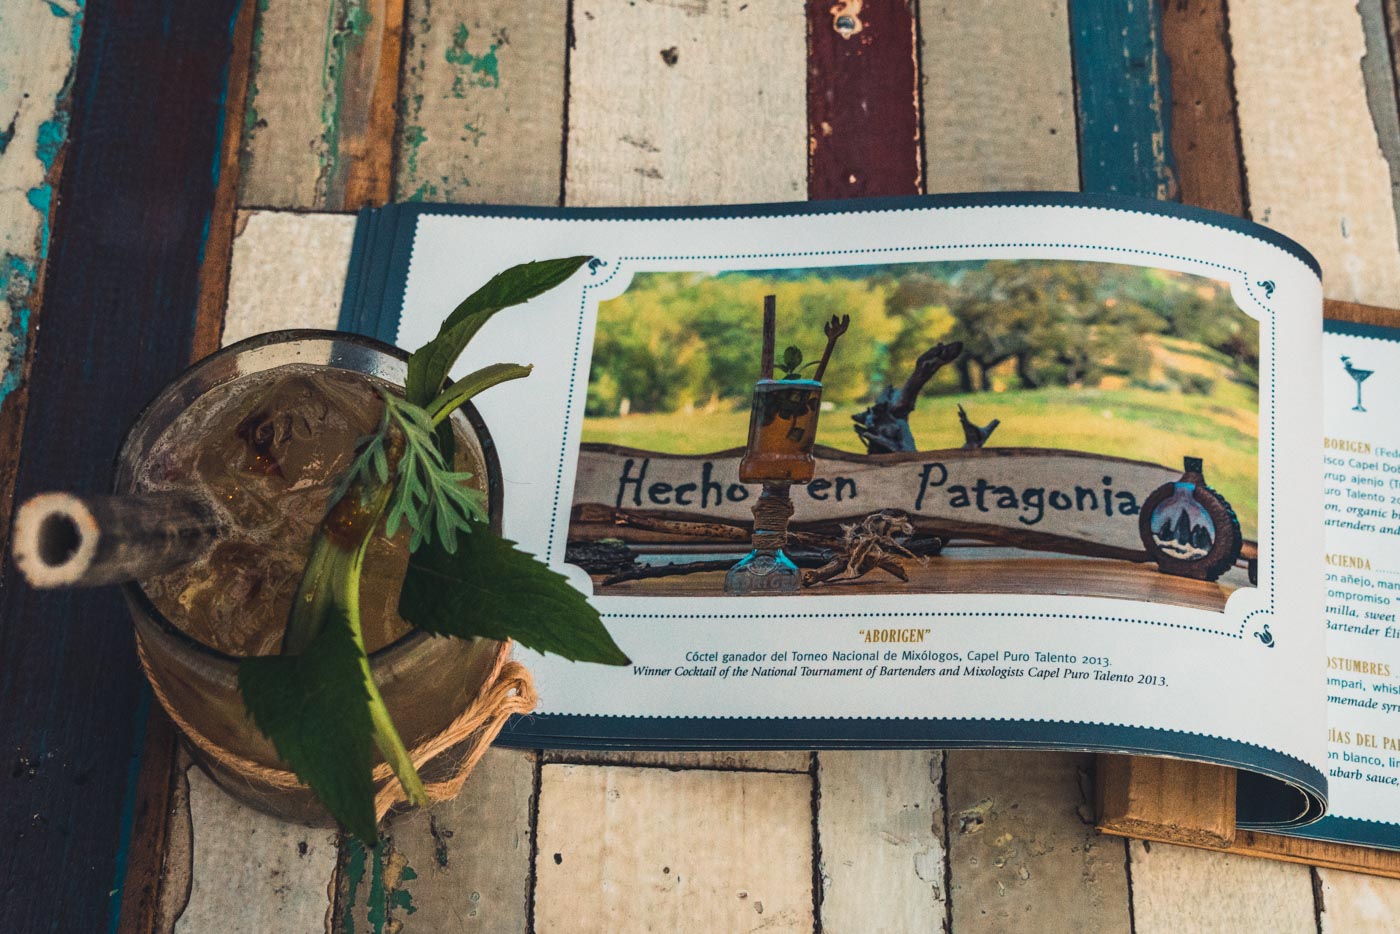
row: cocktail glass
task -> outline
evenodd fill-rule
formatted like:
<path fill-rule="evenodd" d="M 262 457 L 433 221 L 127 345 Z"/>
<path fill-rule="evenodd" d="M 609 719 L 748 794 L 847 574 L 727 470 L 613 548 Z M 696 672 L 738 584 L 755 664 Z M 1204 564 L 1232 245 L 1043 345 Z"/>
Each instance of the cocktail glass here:
<path fill-rule="evenodd" d="M 330 824 L 330 817 L 307 787 L 288 788 L 250 775 L 245 763 L 286 771 L 271 743 L 248 718 L 237 684 L 237 659 L 198 641 L 165 616 L 138 582 L 120 588 L 134 618 L 139 655 L 160 701 L 177 723 L 185 723 L 193 755 L 211 776 L 238 799 L 286 819 Z M 296 330 L 265 334 L 233 345 L 196 364 L 166 387 L 138 418 L 125 440 L 119 456 L 114 493 L 135 493 L 140 469 L 157 441 L 201 395 L 239 378 L 293 364 L 338 370 L 402 386 L 407 370 L 407 355 L 398 349 L 364 337 L 328 331 Z M 507 660 L 509 644 L 494 641 L 434 638 L 423 630 L 414 629 L 370 654 L 371 671 L 400 734 L 409 747 L 440 733 L 471 703 L 484 681 Z M 501 472 L 490 437 L 477 412 L 469 406 L 451 417 L 459 458 L 469 463 L 487 497 L 490 522 L 498 528 L 501 503 Z M 286 620 L 269 618 L 268 625 L 280 629 Z"/>
<path fill-rule="evenodd" d="M 742 483 L 763 483 L 763 491 L 754 507 L 753 550 L 725 575 L 725 592 L 734 595 L 787 594 L 800 591 L 801 572 L 785 552 L 788 523 L 793 511 L 789 493 L 791 485 L 809 483 L 814 476 L 815 460 L 811 454 L 816 435 L 822 387 L 820 381 L 761 379 L 756 383 L 753 396 L 747 449 L 738 469 Z"/>

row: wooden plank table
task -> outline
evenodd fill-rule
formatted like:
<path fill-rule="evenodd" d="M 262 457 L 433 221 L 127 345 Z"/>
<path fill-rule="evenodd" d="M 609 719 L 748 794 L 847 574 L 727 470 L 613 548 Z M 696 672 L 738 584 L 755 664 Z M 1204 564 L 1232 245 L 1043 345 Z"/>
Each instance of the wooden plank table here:
<path fill-rule="evenodd" d="M 710 203 L 994 189 L 1108 190 L 1170 198 L 1251 216 L 1303 241 L 1323 262 L 1329 298 L 1400 305 L 1400 249 L 1395 212 L 1400 153 L 1392 37 L 1400 23 L 1394 0 L 1188 0 L 1122 5 L 1083 0 L 571 0 L 266 0 L 201 4 L 17 3 L 0 35 L 0 229 L 8 272 L 0 441 L 22 453 L 0 465 L 0 513 L 11 496 L 54 484 L 99 489 L 116 440 L 142 400 L 189 359 L 252 333 L 285 326 L 334 327 L 356 207 L 392 199 L 581 205 Z M 379 851 L 261 816 L 233 802 L 188 762 L 160 713 L 148 713 L 121 607 L 108 595 L 35 598 L 7 568 L 0 592 L 0 709 L 7 768 L 1 770 L 0 930 L 245 931 L 793 930 L 856 931 L 1356 931 L 1400 925 L 1400 881 L 1101 836 L 1094 830 L 1093 756 L 964 751 L 597 753 L 492 751 L 456 801 L 392 819 Z M 81 459 L 55 426 L 98 396 L 104 413 Z"/>

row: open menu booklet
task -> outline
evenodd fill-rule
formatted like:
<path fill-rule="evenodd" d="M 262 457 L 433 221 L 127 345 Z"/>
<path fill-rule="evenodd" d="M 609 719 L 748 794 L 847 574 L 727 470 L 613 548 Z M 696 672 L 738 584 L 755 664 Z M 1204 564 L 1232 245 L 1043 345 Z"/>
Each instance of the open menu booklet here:
<path fill-rule="evenodd" d="M 594 257 L 561 287 L 490 320 L 460 363 L 459 375 L 491 362 L 533 363 L 531 377 L 498 386 L 476 400 L 500 460 L 504 532 L 588 592 L 631 666 L 579 665 L 519 650 L 538 681 L 539 710 L 510 724 L 501 743 L 599 748 L 841 748 L 970 746 L 1092 750 L 1181 757 L 1238 768 L 1240 826 L 1400 848 L 1400 329 L 1323 319 L 1319 265 L 1303 248 L 1265 227 L 1199 209 L 1115 197 L 1021 193 L 868 201 L 650 210 L 392 205 L 360 216 L 340 323 L 412 350 L 431 338 L 450 309 L 494 274 L 521 261 L 585 254 Z M 776 322 L 765 341 L 765 304 Z"/>

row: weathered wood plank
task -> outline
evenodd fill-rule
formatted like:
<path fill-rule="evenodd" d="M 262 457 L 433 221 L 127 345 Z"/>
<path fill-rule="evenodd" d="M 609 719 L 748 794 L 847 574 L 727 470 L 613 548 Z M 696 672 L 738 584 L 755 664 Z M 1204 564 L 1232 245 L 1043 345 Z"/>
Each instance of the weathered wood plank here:
<path fill-rule="evenodd" d="M 74 2 L 48 4 L 34 3 L 15 7 L 0 23 L 0 270 L 4 277 L 0 287 L 0 446 L 12 452 L 20 447 L 28 398 L 25 386 L 33 334 L 37 327 L 45 261 L 48 254 L 51 207 L 68 135 L 69 102 L 81 28 L 80 6 Z M 7 540 L 17 458 L 0 460 L 0 544 Z"/>
<path fill-rule="evenodd" d="M 801 6 L 779 0 L 634 4 L 613 0 L 576 0 L 573 7 L 565 200 L 567 204 L 671 204 L 801 200 L 807 193 L 806 67 L 806 27 Z"/>
<path fill-rule="evenodd" d="M 1230 5 L 1230 29 L 1249 201 L 1254 218 L 1304 243 L 1323 265 L 1325 294 L 1334 299 L 1393 305 L 1400 290 L 1400 260 L 1390 171 L 1379 145 L 1375 125 L 1368 107 L 1361 62 L 1366 46 L 1361 17 L 1352 3 L 1315 4 L 1299 0 L 1235 0 Z"/>
<path fill-rule="evenodd" d="M 560 197 L 567 43 L 567 5 L 562 3 L 523 3 L 494 0 L 409 0 L 401 96 L 402 124 L 399 135 L 395 190 L 399 200 L 557 204 Z"/>
<path fill-rule="evenodd" d="M 754 771 L 797 772 L 808 773 L 811 767 L 811 753 L 800 750 L 673 751 L 633 750 L 606 751 L 590 750 L 548 750 L 543 753 L 545 763 L 592 764 L 613 764 L 646 767 L 724 769 Z"/>
<path fill-rule="evenodd" d="M 1361 18 L 1364 37 L 1365 51 L 1360 63 L 1367 101 L 1378 144 L 1389 168 L 1393 209 L 1400 214 L 1400 114 L 1397 110 L 1397 96 L 1396 81 L 1384 6 L 1392 0 L 1358 0 L 1356 8 Z M 1391 305 L 1400 300 L 1392 298 Z"/>
<path fill-rule="evenodd" d="M 128 856 L 122 887 L 117 930 L 123 934 L 150 934 L 157 929 L 163 887 L 163 874 L 169 853 L 172 827 L 179 815 L 187 815 L 189 808 L 176 802 L 176 787 L 184 774 L 179 769 L 180 750 L 175 727 L 158 703 L 150 702 L 141 751 L 140 771 L 133 791 L 132 824 L 127 846 Z"/>
<path fill-rule="evenodd" d="M 235 3 L 210 2 L 197 4 L 91 4 L 82 11 L 82 49 L 71 84 L 71 146 L 65 155 L 44 278 L 43 323 L 28 381 L 28 407 L 35 414 L 20 454 L 14 495 L 20 500 L 44 489 L 100 490 L 106 486 L 122 433 L 141 407 L 188 360 L 198 264 L 217 165 L 220 114 Z M 5 770 L 0 825 L 12 830 L 0 854 L 0 930 L 105 930 L 118 910 L 119 862 L 130 817 L 127 802 L 142 686 L 132 653 L 128 615 L 114 591 L 37 594 L 25 587 L 8 564 L 0 590 L 0 743 L 19 771 Z M 75 3 L 32 4 L 70 39 L 77 20 Z M 7 59 L 28 59 L 46 30 L 36 22 Z M 38 123 L 54 152 L 62 133 Z M 82 431 L 58 431 L 53 426 L 81 418 Z M 11 15 L 12 3 L 5 10 L 6 28 L 27 22 Z M 0 115 L 0 128 L 7 134 L 14 111 Z M 41 415 L 48 430 L 33 430 Z"/>
<path fill-rule="evenodd" d="M 1171 102 L 1170 137 L 1182 202 L 1237 215 L 1245 215 L 1246 205 L 1225 0 L 1172 0 L 1161 5 L 1161 45 L 1170 67 Z"/>
<path fill-rule="evenodd" d="M 342 876 L 343 900 L 333 930 L 340 931 L 419 931 L 525 931 L 528 927 L 528 886 L 532 837 L 530 816 L 535 780 L 536 754 L 527 751 L 492 750 L 480 761 L 457 799 L 389 818 L 378 854 L 349 841 Z"/>
<path fill-rule="evenodd" d="M 1160 39 L 1160 6 L 1156 3 L 1102 3 L 1095 0 L 1070 0 L 1069 8 L 1079 116 L 1079 141 L 1082 189 L 1089 192 L 1112 192 L 1148 198 L 1174 199 L 1177 189 L 1169 137 L 1171 87 Z"/>
<path fill-rule="evenodd" d="M 240 213 L 233 245 L 228 304 L 223 333 L 224 345 L 267 331 L 295 327 L 335 329 L 356 219 L 349 215 L 248 211 Z"/>
<path fill-rule="evenodd" d="M 223 115 L 223 135 L 219 156 L 219 173 L 199 276 L 199 292 L 192 343 L 192 359 L 196 360 L 214 352 L 220 346 L 228 289 L 233 237 L 235 233 L 243 131 L 256 18 L 257 3 L 247 2 L 241 5 L 234 29 Z"/>
<path fill-rule="evenodd" d="M 1316 869 L 1318 913 L 1321 934 L 1347 934 L 1360 931 L 1380 931 L 1394 928 L 1400 915 L 1400 880 L 1379 878 L 1372 876 L 1326 869 Z"/>
<path fill-rule="evenodd" d="M 918 56 L 918 32 L 912 2 L 863 3 L 858 0 L 808 0 L 808 197 L 814 199 L 907 194 L 923 190 Z"/>
<path fill-rule="evenodd" d="M 1096 764 L 1097 820 L 1100 831 L 1127 836 L 1166 839 L 1199 846 L 1227 848 L 1236 837 L 1236 770 L 1224 767 L 1142 756 L 1099 755 Z"/>
<path fill-rule="evenodd" d="M 699 770 L 668 772 L 655 769 L 550 764 L 542 767 L 533 920 L 537 931 L 612 932 L 623 930 L 811 930 L 813 925 L 812 868 L 812 779 L 807 775 Z"/>
<path fill-rule="evenodd" d="M 336 833 L 306 828 L 262 814 L 241 804 L 218 788 L 197 766 L 188 770 L 190 820 L 193 828 L 192 864 L 188 902 L 174 926 L 175 934 L 204 934 L 208 932 L 262 934 L 269 931 L 315 934 L 324 931 L 330 908 L 330 881 L 335 870 L 337 851 Z"/>
<path fill-rule="evenodd" d="M 945 819 L 941 789 L 943 753 L 935 751 L 912 751 L 818 752 L 818 828 L 821 930 L 835 934 L 846 932 L 882 932 L 937 931 L 944 928 L 949 910 L 945 886 Z"/>
<path fill-rule="evenodd" d="M 1078 190 L 1079 184 L 1074 85 L 1065 0 L 994 0 L 974 4 L 937 0 L 921 0 L 919 11 L 922 42 L 922 81 L 926 187 L 929 193 L 998 190 Z"/>
<path fill-rule="evenodd" d="M 252 80 L 244 124 L 240 204 L 247 207 L 351 210 L 389 198 L 404 0 L 262 0 L 259 5 L 254 42 Z"/>
<path fill-rule="evenodd" d="M 1269 934 L 1312 934 L 1316 931 L 1311 874 L 1307 867 L 1160 843 L 1129 841 L 1132 878 L 1134 929 L 1137 934 L 1178 934 L 1183 931 L 1209 931 Z"/>
<path fill-rule="evenodd" d="M 1050 932 L 1126 931 L 1129 927 L 1129 895 L 1122 842 L 1095 834 L 1089 797 L 1091 755 L 1060 753 L 1010 753 L 1003 751 L 948 751 L 947 762 L 948 854 L 953 931 L 960 933 L 1021 931 Z"/>

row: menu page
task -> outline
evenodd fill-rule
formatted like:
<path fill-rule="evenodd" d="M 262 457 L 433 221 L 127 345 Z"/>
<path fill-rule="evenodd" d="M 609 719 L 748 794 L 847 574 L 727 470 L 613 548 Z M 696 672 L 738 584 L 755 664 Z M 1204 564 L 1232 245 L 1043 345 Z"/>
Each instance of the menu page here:
<path fill-rule="evenodd" d="M 1400 328 L 1328 320 L 1324 337 L 1324 499 L 1327 659 L 1329 817 L 1310 829 L 1308 835 L 1400 847 Z"/>
<path fill-rule="evenodd" d="M 499 741 L 518 745 L 665 748 L 956 746 L 1087 749 L 1181 756 L 1249 770 L 1275 793 L 1241 792 L 1241 823 L 1298 826 L 1319 814 L 1326 796 L 1320 461 L 1313 453 L 1322 425 L 1319 268 L 1303 248 L 1258 225 L 1177 205 L 1096 196 L 1016 193 L 872 202 L 613 211 L 397 204 L 361 218 L 342 323 L 420 347 L 454 306 L 498 271 L 528 260 L 581 254 L 592 258 L 567 284 L 489 320 L 465 353 L 456 375 L 502 361 L 534 364 L 531 377 L 495 387 L 474 400 L 499 457 L 502 532 L 584 590 L 633 664 L 614 669 L 518 650 L 539 685 L 540 707 L 509 725 Z"/>

